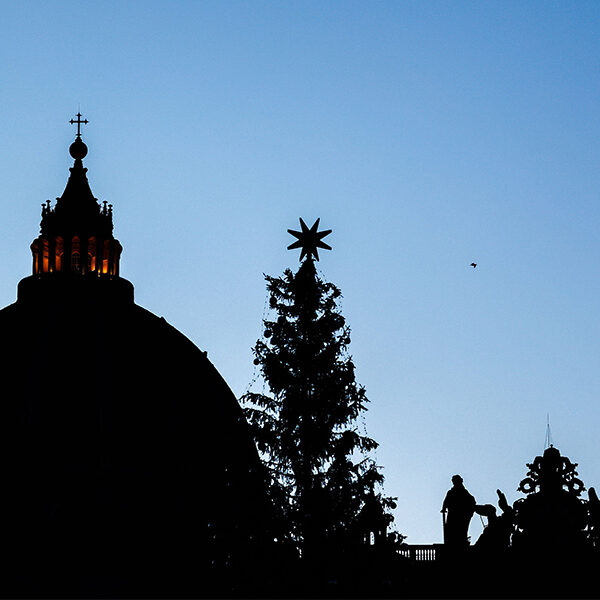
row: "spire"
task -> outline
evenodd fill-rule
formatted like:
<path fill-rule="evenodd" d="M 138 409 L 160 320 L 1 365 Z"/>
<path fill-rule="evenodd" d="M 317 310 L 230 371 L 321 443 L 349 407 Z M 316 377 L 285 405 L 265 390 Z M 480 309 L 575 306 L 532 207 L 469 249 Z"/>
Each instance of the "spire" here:
<path fill-rule="evenodd" d="M 93 195 L 86 176 L 87 170 L 83 165 L 82 159 L 88 154 L 87 145 L 81 140 L 81 124 L 88 124 L 88 119 L 81 120 L 82 115 L 78 111 L 77 120 L 71 119 L 70 124 L 77 124 L 77 131 L 76 138 L 69 148 L 69 152 L 74 161 L 73 167 L 69 169 L 71 174 L 61 197 L 57 199 L 56 211 L 64 214 L 63 218 L 73 217 L 81 225 L 85 221 L 93 217 L 97 210 L 97 201 Z"/>
<path fill-rule="evenodd" d="M 547 413 L 546 435 L 545 438 L 545 445 L 544 449 L 546 449 L 553 446 L 553 442 L 551 432 L 550 426 L 549 413 Z"/>

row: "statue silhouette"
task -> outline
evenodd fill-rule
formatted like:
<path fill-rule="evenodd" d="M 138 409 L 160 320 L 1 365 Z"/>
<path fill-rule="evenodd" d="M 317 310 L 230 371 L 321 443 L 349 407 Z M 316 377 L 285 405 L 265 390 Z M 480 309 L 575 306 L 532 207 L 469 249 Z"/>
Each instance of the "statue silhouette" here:
<path fill-rule="evenodd" d="M 476 513 L 487 518 L 487 525 L 475 544 L 478 551 L 482 551 L 487 554 L 500 552 L 510 547 L 511 535 L 514 525 L 514 512 L 512 508 L 508 503 L 504 494 L 499 490 L 497 490 L 498 500 L 498 505 L 503 513 L 499 517 L 496 513 L 496 509 L 492 504 L 478 505 L 475 506 Z"/>
<path fill-rule="evenodd" d="M 585 545 L 588 508 L 579 497 L 585 489 L 583 482 L 577 477 L 577 463 L 573 463 L 566 457 L 561 455 L 558 449 L 550 445 L 541 456 L 537 456 L 533 462 L 526 465 L 529 469 L 526 478 L 521 481 L 518 491 L 525 493 L 528 497 L 516 501 L 514 505 L 516 529 L 512 542 L 514 547 L 522 548 L 524 553 L 534 551 L 548 554 L 558 547 L 570 548 L 571 554 Z"/>
<path fill-rule="evenodd" d="M 588 497 L 589 499 L 587 504 L 588 516 L 588 524 L 589 538 L 594 548 L 598 548 L 600 545 L 600 501 L 594 487 L 590 487 L 588 491 Z"/>
<path fill-rule="evenodd" d="M 474 512 L 476 504 L 475 498 L 468 492 L 464 486 L 462 477 L 455 474 L 452 478 L 453 487 L 448 491 L 444 500 L 441 512 L 444 514 L 444 544 L 453 547 L 463 547 L 468 546 L 468 527 Z"/>

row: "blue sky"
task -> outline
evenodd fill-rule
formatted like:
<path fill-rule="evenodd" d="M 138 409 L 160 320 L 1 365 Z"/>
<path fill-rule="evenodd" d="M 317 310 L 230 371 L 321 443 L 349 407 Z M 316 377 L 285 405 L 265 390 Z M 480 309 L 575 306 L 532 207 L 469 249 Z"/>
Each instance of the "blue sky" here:
<path fill-rule="evenodd" d="M 441 541 L 440 506 L 453 474 L 460 473 L 479 503 L 494 502 L 497 486 L 514 502 L 527 463 L 543 451 L 547 413 L 555 445 L 577 463 L 585 485 L 600 485 L 598 426 L 600 422 L 600 286 L 599 141 L 600 8 L 596 2 L 121 2 L 1 2 L 0 45 L 3 91 L 0 216 L 0 305 L 14 302 L 17 282 L 31 271 L 29 245 L 38 232 L 41 203 L 62 194 L 71 162 L 67 149 L 75 134 L 68 122 L 79 109 L 90 122 L 84 129 L 89 180 L 96 196 L 115 205 L 115 234 L 124 246 L 121 274 L 135 284 L 137 303 L 166 318 L 205 351 L 239 397 L 254 377 L 251 348 L 260 334 L 266 296 L 263 273 L 275 275 L 298 262 L 286 229 L 320 217 L 334 251 L 321 253 L 320 270 L 343 291 L 343 312 L 352 330 L 351 352 L 371 402 L 366 422 L 368 433 L 381 443 L 375 457 L 386 475 L 386 493 L 399 497 L 395 524 L 411 544 Z M 474 520 L 470 532 L 475 539 L 482 525 Z"/>

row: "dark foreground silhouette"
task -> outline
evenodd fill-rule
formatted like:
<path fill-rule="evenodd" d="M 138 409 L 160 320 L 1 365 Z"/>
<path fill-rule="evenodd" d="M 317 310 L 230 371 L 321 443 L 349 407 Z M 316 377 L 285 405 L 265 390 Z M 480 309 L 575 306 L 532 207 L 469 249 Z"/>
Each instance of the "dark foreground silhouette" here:
<path fill-rule="evenodd" d="M 333 537 L 315 532 L 309 552 L 301 556 L 293 546 L 280 542 L 272 528 L 272 509 L 267 499 L 265 476 L 243 414 L 230 389 L 202 351 L 162 319 L 135 304 L 132 284 L 119 276 L 121 245 L 113 236 L 113 207 L 94 199 L 82 162 L 87 153 L 79 128 L 88 121 L 77 115 L 78 134 L 70 149 L 74 162 L 65 190 L 54 206 L 44 202 L 40 234 L 32 243 L 32 275 L 19 282 L 18 301 L 0 311 L 0 336 L 4 351 L 0 367 L 3 393 L 0 411 L 0 597 L 40 598 L 353 597 L 597 597 L 600 593 L 595 571 L 599 562 L 600 502 L 592 487 L 587 501 L 580 498 L 585 489 L 572 462 L 551 446 L 532 462 L 518 490 L 525 496 L 510 506 L 500 490 L 497 505 L 476 503 L 458 475 L 444 502 L 445 544 L 419 547 L 399 544 L 398 535 L 387 533 L 387 519 L 375 495 L 370 493 L 354 525 Z M 488 521 L 483 534 L 472 546 L 468 539 L 468 524 L 475 511 Z M 310 253 L 327 247 L 315 226 L 305 232 L 311 239 Z"/>
<path fill-rule="evenodd" d="M 446 546 L 457 549 L 461 549 L 468 545 L 468 527 L 475 510 L 476 502 L 473 496 L 468 492 L 464 486 L 462 477 L 455 474 L 452 478 L 453 487 L 449 490 L 444 500 L 442 508 L 442 512 L 444 516 L 444 542 Z"/>
<path fill-rule="evenodd" d="M 461 476 L 452 477 L 453 486 L 444 500 L 443 509 L 446 514 L 444 544 L 425 546 L 402 545 L 399 549 L 384 535 L 331 552 L 326 550 L 312 561 L 300 560 L 291 563 L 274 596 L 310 597 L 413 598 L 597 598 L 600 594 L 597 571 L 600 560 L 598 541 L 599 532 L 600 502 L 594 489 L 590 487 L 587 500 L 580 497 L 586 488 L 577 476 L 576 465 L 551 445 L 529 465 L 527 475 L 518 488 L 524 495 L 511 506 L 502 491 L 496 490 L 497 504 L 478 504 L 465 488 Z M 467 537 L 468 521 L 475 512 L 487 521 L 483 532 L 472 546 Z"/>
<path fill-rule="evenodd" d="M 19 282 L 17 302 L 0 311 L 0 336 L 4 350 L 0 368 L 3 392 L 0 407 L 0 596 L 9 597 L 196 597 L 262 585 L 265 578 L 256 576 L 256 565 L 268 563 L 266 540 L 272 539 L 261 464 L 237 400 L 205 354 L 167 322 L 135 304 L 132 284 L 119 276 L 121 245 L 113 236 L 113 208 L 94 199 L 82 161 L 88 151 L 79 132 L 69 151 L 74 160 L 65 190 L 53 207 L 49 201 L 43 204 L 40 235 L 32 242 L 32 275 Z M 149 261 L 160 246 L 149 249 Z"/>

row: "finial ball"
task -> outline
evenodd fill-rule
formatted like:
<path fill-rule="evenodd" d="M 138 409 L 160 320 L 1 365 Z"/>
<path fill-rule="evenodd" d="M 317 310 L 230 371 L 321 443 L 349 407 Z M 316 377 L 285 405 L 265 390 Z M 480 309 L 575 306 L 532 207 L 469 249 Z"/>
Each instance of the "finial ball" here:
<path fill-rule="evenodd" d="M 75 159 L 83 159 L 87 155 L 88 149 L 85 143 L 84 143 L 78 136 L 71 145 L 69 149 L 70 155 Z"/>

